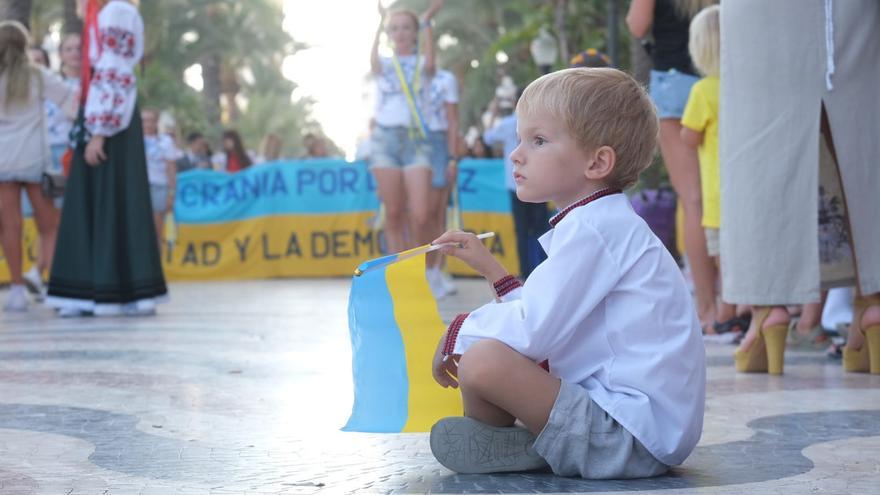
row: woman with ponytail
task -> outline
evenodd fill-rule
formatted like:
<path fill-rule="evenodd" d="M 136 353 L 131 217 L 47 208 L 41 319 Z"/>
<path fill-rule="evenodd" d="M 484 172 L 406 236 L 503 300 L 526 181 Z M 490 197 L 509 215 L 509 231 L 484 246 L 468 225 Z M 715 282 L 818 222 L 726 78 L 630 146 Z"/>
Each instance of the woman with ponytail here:
<path fill-rule="evenodd" d="M 28 54 L 29 36 L 24 26 L 15 21 L 2 21 L 0 25 L 0 236 L 11 280 L 11 288 L 4 306 L 4 311 L 26 311 L 28 304 L 22 271 L 22 235 L 23 223 L 21 205 L 22 189 L 26 192 L 34 210 L 34 215 L 40 235 L 41 258 L 51 259 L 54 248 L 57 217 L 51 200 L 43 197 L 40 191 L 40 179 L 49 162 L 49 147 L 47 140 L 43 100 L 51 101 L 72 116 L 76 108 L 76 90 L 69 87 L 47 70 L 31 63 Z"/>
<path fill-rule="evenodd" d="M 94 315 L 146 315 L 155 313 L 155 304 L 167 295 L 153 222 L 140 114 L 138 110 L 135 68 L 143 55 L 144 39 L 143 21 L 135 4 L 127 0 L 78 0 L 85 17 L 83 38 L 82 107 L 72 133 L 76 143 L 58 237 L 64 256 L 56 258 L 51 271 L 47 302 L 63 316 Z"/>

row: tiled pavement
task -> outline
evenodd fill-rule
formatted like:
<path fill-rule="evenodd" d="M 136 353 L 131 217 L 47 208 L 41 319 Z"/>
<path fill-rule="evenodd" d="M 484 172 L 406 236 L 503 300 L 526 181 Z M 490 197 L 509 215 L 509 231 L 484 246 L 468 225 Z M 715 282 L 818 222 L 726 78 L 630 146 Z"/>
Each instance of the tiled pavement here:
<path fill-rule="evenodd" d="M 591 482 L 545 475 L 455 476 L 432 459 L 425 434 L 377 435 L 339 432 L 351 408 L 350 351 L 346 316 L 347 280 L 285 280 L 240 283 L 178 284 L 172 286 L 172 301 L 154 318 L 92 318 L 65 321 L 36 306 L 26 315 L 0 315 L 0 494 L 222 494 L 435 492 L 439 493 L 614 492 L 663 490 L 667 493 L 735 494 L 827 493 L 880 494 L 880 377 L 845 373 L 820 353 L 788 352 L 785 377 L 734 374 L 731 346 L 708 344 L 709 381 L 703 441 L 687 462 L 664 477 L 648 480 Z M 440 305 L 445 316 L 471 308 L 489 297 L 484 283 L 460 280 L 461 293 Z"/>

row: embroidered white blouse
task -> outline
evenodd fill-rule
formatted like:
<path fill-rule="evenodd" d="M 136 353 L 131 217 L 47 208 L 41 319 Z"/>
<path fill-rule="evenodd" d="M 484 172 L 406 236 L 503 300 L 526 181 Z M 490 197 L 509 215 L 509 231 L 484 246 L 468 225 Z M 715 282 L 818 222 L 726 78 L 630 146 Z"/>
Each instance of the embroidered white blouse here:
<path fill-rule="evenodd" d="M 93 73 L 85 106 L 85 126 L 92 135 L 111 136 L 127 128 L 131 121 L 137 97 L 135 69 L 143 54 L 144 40 L 144 29 L 142 19 L 136 7 L 128 2 L 120 0 L 112 0 L 101 9 L 98 16 L 98 37 L 96 41 L 94 32 L 90 33 L 89 55 L 93 69 Z"/>
<path fill-rule="evenodd" d="M 380 60 L 382 71 L 374 76 L 376 87 L 374 118 L 378 125 L 386 127 L 406 127 L 411 125 L 411 113 L 400 78 L 394 66 L 392 57 L 383 57 Z M 430 80 L 424 70 L 424 58 L 416 55 L 398 57 L 401 70 L 407 83 L 411 85 L 418 83 L 418 88 L 411 88 L 420 91 L 426 84 L 430 84 Z M 415 74 L 418 66 L 422 72 L 416 82 Z M 419 97 L 417 93 L 414 97 Z M 419 103 L 416 98 L 415 103 Z"/>
<path fill-rule="evenodd" d="M 647 224 L 634 212 L 625 194 L 612 194 L 571 210 L 555 227 L 539 239 L 549 258 L 535 269 L 523 286 L 501 296 L 501 301 L 488 304 L 469 314 L 462 322 L 453 352 L 461 355 L 476 341 L 489 338 L 498 340 L 537 362 L 548 360 L 551 374 L 586 388 L 592 400 L 630 432 L 660 461 L 668 465 L 681 464 L 694 448 L 701 436 L 705 396 L 705 352 L 694 306 L 680 269 Z"/>

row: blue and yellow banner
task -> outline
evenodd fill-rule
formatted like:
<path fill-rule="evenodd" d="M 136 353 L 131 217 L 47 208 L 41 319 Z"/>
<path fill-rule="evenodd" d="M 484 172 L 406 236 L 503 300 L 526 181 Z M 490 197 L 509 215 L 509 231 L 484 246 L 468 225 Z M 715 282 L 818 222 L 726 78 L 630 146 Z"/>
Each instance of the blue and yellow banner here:
<path fill-rule="evenodd" d="M 381 256 L 383 242 L 381 232 L 373 228 L 379 205 L 374 181 L 365 162 L 349 162 L 339 159 L 281 161 L 255 166 L 235 174 L 198 170 L 179 174 L 175 208 L 176 236 L 162 251 L 166 276 L 170 281 L 190 280 L 251 279 L 285 277 L 349 276 L 360 261 Z M 460 163 L 458 184 L 464 229 L 479 232 L 494 231 L 497 235 L 486 244 L 512 274 L 518 271 L 516 245 L 509 194 L 505 188 L 503 161 L 495 160 L 465 160 Z M 456 260 L 449 260 L 452 273 L 474 275 L 471 270 Z M 36 236 L 30 231 L 25 252 L 35 253 Z M 9 278 L 5 266 L 0 266 L 0 282 Z"/>
<path fill-rule="evenodd" d="M 427 432 L 437 420 L 444 417 L 462 415 L 463 408 L 458 389 L 444 389 L 432 379 L 432 356 L 445 329 L 425 277 L 425 255 L 421 254 L 353 277 L 349 303 L 349 325 L 352 348 L 352 368 L 355 394 L 351 417 L 343 430 L 366 432 Z"/>
<path fill-rule="evenodd" d="M 336 159 L 277 162 L 254 167 L 235 174 L 206 171 L 192 171 L 179 175 L 175 211 L 178 233 L 175 243 L 168 246 L 164 253 L 165 271 L 169 280 L 246 279 L 278 277 L 349 276 L 360 261 L 381 256 L 383 243 L 381 232 L 373 229 L 379 206 L 374 181 L 365 162 L 348 162 Z M 464 228 L 478 232 L 493 231 L 498 235 L 486 244 L 512 273 L 517 273 L 516 243 L 508 193 L 504 188 L 503 163 L 499 160 L 465 160 L 459 166 L 459 188 Z M 449 260 L 450 269 L 457 274 L 474 274 L 457 260 Z"/>

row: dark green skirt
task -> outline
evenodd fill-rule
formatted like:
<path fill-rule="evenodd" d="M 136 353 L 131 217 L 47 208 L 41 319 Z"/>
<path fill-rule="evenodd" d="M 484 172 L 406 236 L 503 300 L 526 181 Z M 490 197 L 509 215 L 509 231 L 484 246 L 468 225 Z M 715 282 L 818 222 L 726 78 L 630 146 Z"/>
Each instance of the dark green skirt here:
<path fill-rule="evenodd" d="M 66 188 L 54 259 L 48 288 L 49 304 L 57 307 L 72 306 L 87 309 L 97 304 L 122 304 L 165 296 L 167 290 L 163 274 L 152 212 L 140 112 L 136 105 L 129 127 L 105 141 L 106 161 L 95 167 L 89 166 L 84 159 L 85 143 L 79 143 L 74 151 L 70 176 Z M 81 110 L 77 125 L 81 126 L 83 117 Z"/>

